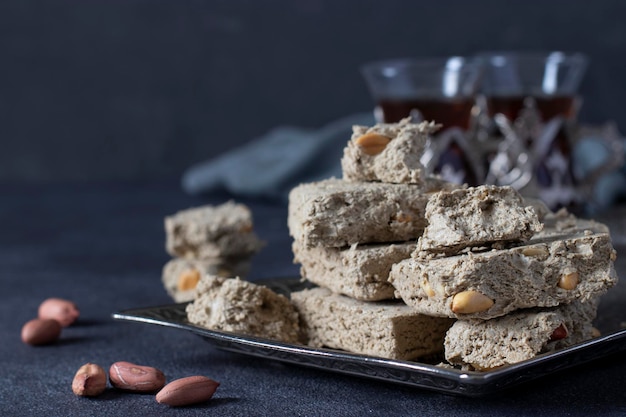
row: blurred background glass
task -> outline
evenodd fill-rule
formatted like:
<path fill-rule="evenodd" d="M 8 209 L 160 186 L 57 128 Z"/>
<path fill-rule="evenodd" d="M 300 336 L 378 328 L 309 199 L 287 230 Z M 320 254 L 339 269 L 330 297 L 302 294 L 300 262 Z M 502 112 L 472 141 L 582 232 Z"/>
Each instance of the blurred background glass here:
<path fill-rule="evenodd" d="M 588 62 L 587 57 L 579 53 L 568 53 L 557 51 L 541 53 L 537 52 L 511 52 L 503 52 L 481 53 L 479 57 L 484 67 L 484 76 L 481 89 L 487 100 L 487 110 L 491 116 L 500 113 L 506 116 L 510 120 L 517 119 L 526 99 L 532 99 L 543 121 L 549 120 L 557 116 L 561 116 L 568 119 L 576 119 L 580 103 L 579 89 L 587 68 Z"/>
<path fill-rule="evenodd" d="M 387 123 L 396 122 L 410 115 L 413 110 L 415 117 L 430 121 L 432 120 L 443 125 L 443 129 L 455 126 L 465 130 L 469 128 L 472 108 L 478 91 L 481 72 L 481 66 L 474 60 L 462 57 L 455 56 L 443 58 L 411 58 L 369 63 L 362 67 L 362 72 L 370 92 L 378 107 L 378 119 Z"/>

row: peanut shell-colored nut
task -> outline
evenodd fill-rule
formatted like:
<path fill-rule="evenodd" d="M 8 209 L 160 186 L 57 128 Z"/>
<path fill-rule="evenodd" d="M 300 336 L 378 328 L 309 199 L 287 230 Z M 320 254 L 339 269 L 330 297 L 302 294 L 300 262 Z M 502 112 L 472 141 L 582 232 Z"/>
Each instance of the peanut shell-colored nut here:
<path fill-rule="evenodd" d="M 433 297 L 435 296 L 435 292 L 434 291 L 427 280 L 424 280 L 422 283 L 422 287 L 424 291 L 428 297 Z"/>
<path fill-rule="evenodd" d="M 157 393 L 156 398 L 157 402 L 171 406 L 182 406 L 194 404 L 207 401 L 212 397 L 220 383 L 204 376 L 191 376 L 173 381 L 166 385 Z"/>
<path fill-rule="evenodd" d="M 179 291 L 185 291 L 194 289 L 201 278 L 200 273 L 197 269 L 192 269 L 182 272 L 180 275 L 177 282 L 177 287 Z"/>
<path fill-rule="evenodd" d="M 523 249 L 522 252 L 523 255 L 531 257 L 546 257 L 549 255 L 548 250 L 542 247 L 529 247 Z"/>
<path fill-rule="evenodd" d="M 21 331 L 21 338 L 24 343 L 32 345 L 43 345 L 55 342 L 59 337 L 63 328 L 60 323 L 53 319 L 43 319 L 37 318 L 31 320 L 24 324 Z"/>
<path fill-rule="evenodd" d="M 88 363 L 79 368 L 79 369 L 75 375 L 72 384 L 72 389 L 75 394 L 79 396 L 89 396 L 91 397 L 100 395 L 105 391 L 107 380 L 106 374 L 103 368 L 96 364 Z"/>
<path fill-rule="evenodd" d="M 601 334 L 600 330 L 595 327 L 592 327 L 591 333 L 593 338 L 596 338 L 601 336 Z"/>
<path fill-rule="evenodd" d="M 55 319 L 60 323 L 62 327 L 67 327 L 77 320 L 80 314 L 79 310 L 73 302 L 59 298 L 50 298 L 43 301 L 39 306 L 38 313 L 39 318 Z"/>
<path fill-rule="evenodd" d="M 469 290 L 458 293 L 453 297 L 451 309 L 454 313 L 461 314 L 468 314 L 486 311 L 494 305 L 494 301 L 480 292 L 472 290 Z"/>
<path fill-rule="evenodd" d="M 161 370 L 151 367 L 138 365 L 128 362 L 120 361 L 111 365 L 109 372 L 109 378 L 111 383 L 115 388 L 132 391 L 141 392 L 153 392 L 162 388 L 165 384 L 165 376 Z"/>
<path fill-rule="evenodd" d="M 403 213 L 399 213 L 393 217 L 393 219 L 395 222 L 402 223 L 410 223 L 412 220 L 412 216 L 409 214 Z"/>
<path fill-rule="evenodd" d="M 549 340 L 551 341 L 555 341 L 563 339 L 567 337 L 569 332 L 564 324 L 560 324 L 552 333 Z"/>
<path fill-rule="evenodd" d="M 573 290 L 578 285 L 579 281 L 579 276 L 578 272 L 574 271 L 575 272 L 570 272 L 562 275 L 557 283 L 558 287 L 559 287 L 565 290 Z"/>
<path fill-rule="evenodd" d="M 391 140 L 391 138 L 374 132 L 364 134 L 355 140 L 355 144 L 366 154 L 372 156 L 379 154 L 384 150 L 387 145 Z"/>

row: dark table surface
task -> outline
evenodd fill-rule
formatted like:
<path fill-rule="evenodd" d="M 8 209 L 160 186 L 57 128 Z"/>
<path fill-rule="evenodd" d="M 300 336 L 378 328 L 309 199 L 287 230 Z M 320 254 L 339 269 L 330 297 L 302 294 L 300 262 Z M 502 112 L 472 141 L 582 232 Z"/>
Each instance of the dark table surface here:
<path fill-rule="evenodd" d="M 0 338 L 0 415 L 41 416 L 193 415 L 290 416 L 488 415 L 507 414 L 522 416 L 585 415 L 626 415 L 626 351 L 536 379 L 490 397 L 465 398 L 389 383 L 296 366 L 219 350 L 192 333 L 151 325 L 114 321 L 110 314 L 123 309 L 171 303 L 160 282 L 161 269 L 169 258 L 164 249 L 163 217 L 188 207 L 225 201 L 229 196 L 222 194 L 199 197 L 184 195 L 175 181 L 154 183 L 105 183 L 73 185 L 0 185 L 0 280 L 2 291 Z M 73 374 L 83 363 L 94 362 L 108 369 L 111 363 L 122 360 L 154 366 L 164 371 L 169 380 L 191 375 L 206 375 L 222 383 L 211 402 L 173 410 L 156 402 L 153 395 L 123 393 L 110 388 L 96 399 L 79 398 L 71 392 Z M 257 232 L 269 245 L 254 260 L 250 280 L 298 275 L 298 267 L 292 264 L 285 204 L 238 199 L 252 207 Z M 36 315 L 39 302 L 51 296 L 74 300 L 82 312 L 78 323 L 64 330 L 58 344 L 35 348 L 20 341 L 21 326 Z M 612 226 L 614 244 L 618 252 L 617 269 L 621 276 L 626 270 L 626 207 L 615 207 L 597 218 Z M 622 282 L 606 295 L 599 314 L 626 321 L 626 283 Z"/>

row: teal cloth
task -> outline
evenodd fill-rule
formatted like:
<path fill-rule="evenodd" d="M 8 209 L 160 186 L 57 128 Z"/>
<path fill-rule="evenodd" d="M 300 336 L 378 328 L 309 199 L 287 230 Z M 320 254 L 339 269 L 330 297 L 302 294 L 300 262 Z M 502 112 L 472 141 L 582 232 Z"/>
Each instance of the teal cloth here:
<path fill-rule="evenodd" d="M 352 126 L 356 124 L 369 125 L 374 124 L 374 117 L 370 112 L 348 116 L 333 122 L 319 129 L 307 129 L 295 127 L 278 127 L 241 147 L 216 158 L 193 166 L 184 173 L 182 180 L 183 189 L 187 192 L 193 194 L 209 192 L 222 187 L 234 195 L 250 197 L 285 198 L 290 189 L 302 182 L 316 181 L 334 176 L 341 177 L 340 160 L 345 146 L 351 135 Z"/>

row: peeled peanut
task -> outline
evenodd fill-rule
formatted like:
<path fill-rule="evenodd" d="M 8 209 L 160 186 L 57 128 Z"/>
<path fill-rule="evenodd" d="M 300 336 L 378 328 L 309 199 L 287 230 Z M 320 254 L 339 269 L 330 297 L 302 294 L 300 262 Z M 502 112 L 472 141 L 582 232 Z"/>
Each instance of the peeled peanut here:
<path fill-rule="evenodd" d="M 75 375 L 72 384 L 72 389 L 75 394 L 79 396 L 97 396 L 103 393 L 106 388 L 107 379 L 106 374 L 103 368 L 96 364 L 88 363 L 79 368 L 79 369 Z"/>
<path fill-rule="evenodd" d="M 177 282 L 177 287 L 179 291 L 185 291 L 194 289 L 201 278 L 199 270 L 193 269 L 183 271 L 180 275 Z"/>
<path fill-rule="evenodd" d="M 574 271 L 569 273 L 563 274 L 560 278 L 557 284 L 559 287 L 565 290 L 573 290 L 578 285 L 579 281 L 579 276 L 578 272 Z"/>
<path fill-rule="evenodd" d="M 73 302 L 58 298 L 48 298 L 39 305 L 38 314 L 39 318 L 55 319 L 64 327 L 71 325 L 79 316 L 79 310 Z"/>
<path fill-rule="evenodd" d="M 366 154 L 371 156 L 376 155 L 382 152 L 391 140 L 391 138 L 374 132 L 364 134 L 355 140 L 355 144 Z"/>
<path fill-rule="evenodd" d="M 121 361 L 112 364 L 109 370 L 109 378 L 113 386 L 119 389 L 140 392 L 152 392 L 161 389 L 165 384 L 165 376 L 162 371 L 152 367 L 146 366 L 142 366 L 127 362 Z"/>
<path fill-rule="evenodd" d="M 525 248 L 522 250 L 522 254 L 526 256 L 543 258 L 548 256 L 549 254 L 548 250 L 545 248 L 540 246 L 538 247 L 531 247 Z"/>
<path fill-rule="evenodd" d="M 60 323 L 53 319 L 45 319 L 37 318 L 31 320 L 24 324 L 21 331 L 21 338 L 23 342 L 32 345 L 42 345 L 49 344 L 56 341 L 59 337 L 61 333 L 62 327 Z"/>
<path fill-rule="evenodd" d="M 461 314 L 468 314 L 486 311 L 494 305 L 494 301 L 480 292 L 472 290 L 469 290 L 458 293 L 453 297 L 451 309 L 454 313 Z"/>
<path fill-rule="evenodd" d="M 434 291 L 427 280 L 424 280 L 422 283 L 422 287 L 424 291 L 428 297 L 433 297 L 436 295 Z"/>
<path fill-rule="evenodd" d="M 166 385 L 157 393 L 156 398 L 157 402 L 171 406 L 182 406 L 194 404 L 207 401 L 211 398 L 220 384 L 212 379 L 202 376 L 191 376 L 173 381 Z"/>

